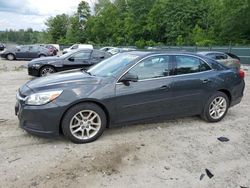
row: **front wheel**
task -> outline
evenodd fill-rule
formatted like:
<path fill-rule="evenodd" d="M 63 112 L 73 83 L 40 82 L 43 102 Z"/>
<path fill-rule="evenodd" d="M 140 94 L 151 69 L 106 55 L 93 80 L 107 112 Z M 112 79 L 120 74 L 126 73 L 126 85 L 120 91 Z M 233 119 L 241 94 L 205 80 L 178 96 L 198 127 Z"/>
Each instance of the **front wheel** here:
<path fill-rule="evenodd" d="M 216 92 L 215 94 L 210 97 L 205 106 L 204 109 L 202 116 L 202 118 L 209 122 L 217 122 L 223 119 L 227 112 L 229 107 L 229 100 L 227 96 L 227 95 L 222 92 Z"/>
<path fill-rule="evenodd" d="M 105 112 L 101 109 L 98 105 L 90 103 L 84 103 L 76 105 L 69 109 L 63 118 L 62 123 L 62 130 L 64 135 L 70 140 L 75 143 L 87 143 L 95 141 L 97 138 L 101 136 L 103 132 L 106 127 L 107 120 Z"/>
<path fill-rule="evenodd" d="M 56 72 L 55 68 L 51 66 L 46 66 L 42 67 L 40 71 L 40 75 L 38 76 L 44 77 L 42 76 L 47 76 L 48 75 Z"/>
<path fill-rule="evenodd" d="M 7 59 L 11 61 L 15 59 L 15 56 L 12 54 L 8 54 L 6 57 Z"/>

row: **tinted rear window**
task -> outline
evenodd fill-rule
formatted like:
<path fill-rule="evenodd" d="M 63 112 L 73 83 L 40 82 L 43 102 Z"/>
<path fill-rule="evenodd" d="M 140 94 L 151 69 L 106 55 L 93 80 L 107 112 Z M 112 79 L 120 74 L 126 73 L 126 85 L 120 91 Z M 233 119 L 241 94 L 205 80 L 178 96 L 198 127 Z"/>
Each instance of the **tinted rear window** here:
<path fill-rule="evenodd" d="M 211 70 L 211 68 L 205 62 L 198 58 L 189 56 L 184 56 L 184 55 L 182 56 L 176 56 L 176 63 L 175 74 L 179 75 L 183 74 L 187 74 L 200 72 L 204 71 Z"/>

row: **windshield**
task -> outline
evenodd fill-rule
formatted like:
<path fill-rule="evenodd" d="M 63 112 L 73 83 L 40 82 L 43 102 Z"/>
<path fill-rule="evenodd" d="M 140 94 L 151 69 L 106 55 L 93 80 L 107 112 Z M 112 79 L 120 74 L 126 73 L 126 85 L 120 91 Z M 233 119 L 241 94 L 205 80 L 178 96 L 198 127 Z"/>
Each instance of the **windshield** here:
<path fill-rule="evenodd" d="M 109 76 L 113 76 L 120 72 L 121 70 L 134 60 L 140 56 L 138 56 L 130 54 L 119 54 L 114 56 L 113 56 L 101 62 L 88 70 L 87 72 L 91 74 L 92 75 L 105 77 Z"/>

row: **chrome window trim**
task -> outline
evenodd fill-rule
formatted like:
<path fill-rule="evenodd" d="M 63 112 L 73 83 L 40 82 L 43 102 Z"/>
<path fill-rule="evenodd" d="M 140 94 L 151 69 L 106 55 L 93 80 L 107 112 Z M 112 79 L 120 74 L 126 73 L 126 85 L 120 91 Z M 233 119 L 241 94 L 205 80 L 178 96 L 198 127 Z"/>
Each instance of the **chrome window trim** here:
<path fill-rule="evenodd" d="M 154 54 L 143 58 L 133 65 L 122 74 L 118 79 L 116 83 L 117 84 L 123 84 L 118 81 L 135 66 L 144 60 L 151 57 L 160 56 L 188 56 L 200 59 L 201 60 L 205 63 L 210 67 L 210 70 L 208 70 L 200 72 L 184 74 L 177 75 L 173 75 L 167 76 L 156 78 L 151 78 L 140 80 L 138 80 L 138 82 L 145 81 L 160 79 L 166 78 L 169 77 L 183 76 L 197 74 L 207 72 L 213 71 L 214 70 L 207 62 L 207 61 L 198 56 L 193 55 L 189 54 Z"/>
<path fill-rule="evenodd" d="M 209 70 L 200 72 L 185 74 L 177 75 L 163 76 L 165 77 L 153 78 L 148 79 L 138 80 L 137 82 L 149 81 L 154 80 L 164 79 L 168 78 L 177 77 L 189 75 L 201 74 L 202 73 L 214 71 L 215 70 Z M 118 82 L 115 84 L 120 85 L 124 83 Z"/>

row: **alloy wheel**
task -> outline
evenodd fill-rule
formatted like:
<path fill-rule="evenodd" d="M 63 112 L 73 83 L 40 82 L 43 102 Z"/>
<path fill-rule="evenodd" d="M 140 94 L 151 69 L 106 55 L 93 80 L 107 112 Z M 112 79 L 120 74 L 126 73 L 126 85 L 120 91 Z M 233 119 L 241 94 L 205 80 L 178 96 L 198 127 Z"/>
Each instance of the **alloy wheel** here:
<path fill-rule="evenodd" d="M 101 119 L 99 115 L 95 112 L 91 110 L 84 110 L 75 114 L 72 118 L 70 122 L 70 130 L 72 135 L 78 139 L 82 140 L 86 140 L 94 137 L 99 131 L 101 127 Z"/>
<path fill-rule="evenodd" d="M 221 97 L 216 97 L 210 104 L 209 109 L 209 113 L 211 117 L 211 118 L 215 119 L 215 120 L 220 118 L 226 113 L 227 107 L 227 102 L 225 98 L 220 96 Z"/>
<path fill-rule="evenodd" d="M 46 67 L 42 69 L 41 72 L 41 76 L 45 76 L 55 72 L 53 68 L 50 67 Z"/>

